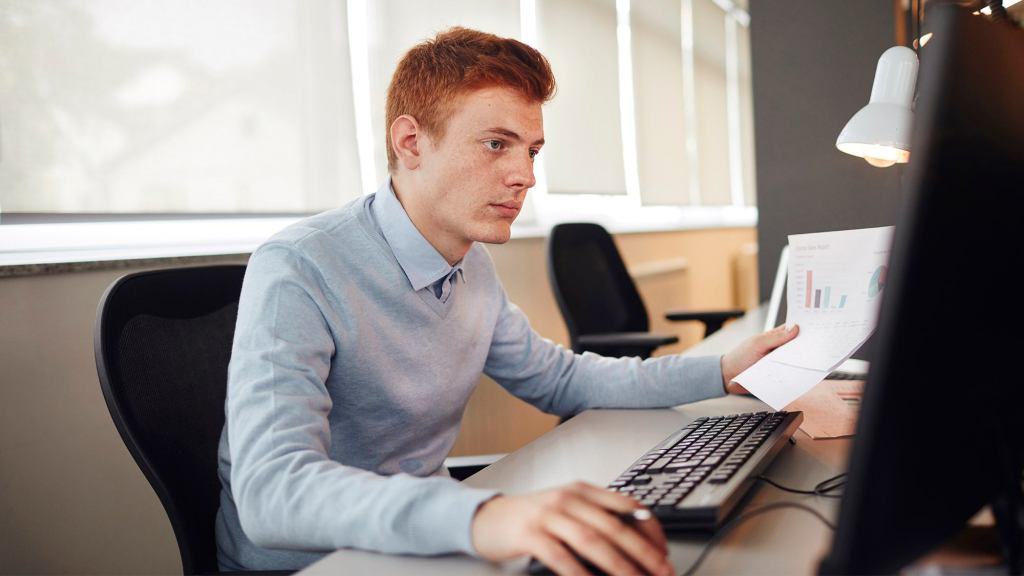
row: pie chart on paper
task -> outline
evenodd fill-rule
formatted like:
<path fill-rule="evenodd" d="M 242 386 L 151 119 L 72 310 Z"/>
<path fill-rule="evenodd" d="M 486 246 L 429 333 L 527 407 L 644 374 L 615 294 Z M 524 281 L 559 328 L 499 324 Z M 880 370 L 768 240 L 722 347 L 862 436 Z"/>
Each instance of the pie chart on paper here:
<path fill-rule="evenodd" d="M 880 294 L 885 286 L 887 279 L 887 267 L 883 265 L 875 269 L 869 282 L 868 293 L 869 298 L 873 298 Z"/>

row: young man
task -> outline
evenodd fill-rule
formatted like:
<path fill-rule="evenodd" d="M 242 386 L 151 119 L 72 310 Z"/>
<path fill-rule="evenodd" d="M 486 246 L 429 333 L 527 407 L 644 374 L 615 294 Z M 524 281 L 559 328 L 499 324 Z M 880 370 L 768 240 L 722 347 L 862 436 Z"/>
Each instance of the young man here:
<path fill-rule="evenodd" d="M 775 331 L 753 338 L 722 358 L 610 359 L 591 354 L 577 355 L 533 333 L 524 314 L 508 301 L 482 243 L 505 243 L 529 188 L 534 185 L 533 160 L 544 142 L 541 105 L 554 93 L 554 80 L 545 57 L 520 42 L 457 27 L 413 48 L 398 65 L 387 96 L 389 179 L 377 193 L 295 224 L 273 237 L 252 255 L 243 287 L 229 376 L 227 419 L 220 450 L 221 507 L 217 520 L 218 555 L 223 569 L 290 569 L 304 566 L 336 548 L 348 547 L 407 554 L 469 553 L 494 561 L 533 554 L 561 573 L 581 571 L 571 549 L 610 572 L 671 573 L 663 534 L 654 519 L 629 529 L 614 515 L 640 507 L 630 498 L 583 483 L 519 497 L 464 486 L 448 478 L 443 462 L 455 440 L 463 410 L 480 374 L 485 372 L 513 394 L 547 412 L 568 414 L 595 407 L 666 407 L 742 390 L 729 383 L 734 375 L 795 334 Z"/>

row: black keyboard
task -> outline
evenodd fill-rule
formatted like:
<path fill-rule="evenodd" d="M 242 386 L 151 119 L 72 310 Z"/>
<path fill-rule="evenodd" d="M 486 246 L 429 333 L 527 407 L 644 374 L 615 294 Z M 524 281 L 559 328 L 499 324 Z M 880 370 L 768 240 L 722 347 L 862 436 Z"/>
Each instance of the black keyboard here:
<path fill-rule="evenodd" d="M 667 438 L 645 454 L 608 485 L 610 489 L 632 496 L 652 511 L 666 530 L 713 529 L 721 524 L 759 475 L 785 446 L 802 421 L 802 412 L 762 412 L 699 418 Z"/>

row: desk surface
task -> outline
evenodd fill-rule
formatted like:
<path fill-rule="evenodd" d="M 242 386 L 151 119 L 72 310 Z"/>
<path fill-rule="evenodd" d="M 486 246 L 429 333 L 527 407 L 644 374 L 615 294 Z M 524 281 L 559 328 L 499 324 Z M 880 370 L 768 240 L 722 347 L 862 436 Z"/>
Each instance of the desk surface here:
<path fill-rule="evenodd" d="M 767 406 L 752 397 L 729 396 L 663 410 L 590 410 L 574 418 L 466 480 L 467 485 L 498 489 L 510 495 L 555 487 L 580 479 L 603 487 L 642 454 L 671 433 L 700 416 L 764 410 Z M 831 541 L 831 532 L 808 512 L 796 509 L 779 509 L 748 521 L 716 545 L 701 567 L 700 573 L 759 574 L 769 573 L 812 574 Z M 427 558 L 392 556 L 353 550 L 338 550 L 300 573 L 309 576 L 343 573 L 370 574 L 414 573 L 427 575 L 498 574 L 520 573 L 525 570 L 526 560 L 497 565 L 460 555 Z M 845 470 L 849 439 L 814 440 L 799 431 L 794 437 L 797 445 L 787 447 L 763 474 L 784 485 L 808 488 Z M 764 327 L 764 307 L 734 322 L 687 351 L 687 355 L 721 354 Z M 808 505 L 834 521 L 839 500 L 785 493 L 765 484 L 755 488 L 741 510 L 776 501 L 793 501 Z M 710 536 L 670 536 L 670 558 L 677 571 L 686 570 L 703 550 Z"/>

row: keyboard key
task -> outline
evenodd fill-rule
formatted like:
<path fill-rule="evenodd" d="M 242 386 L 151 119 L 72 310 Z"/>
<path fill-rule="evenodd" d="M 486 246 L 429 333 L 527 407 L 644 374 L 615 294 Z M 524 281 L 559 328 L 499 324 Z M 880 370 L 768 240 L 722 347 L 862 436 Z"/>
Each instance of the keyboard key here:
<path fill-rule="evenodd" d="M 667 465 L 668 466 L 672 461 L 672 457 L 663 457 L 647 467 L 647 472 L 652 474 L 661 473 Z"/>
<path fill-rule="evenodd" d="M 701 459 L 695 458 L 690 459 L 686 459 L 679 461 L 673 461 L 671 466 L 675 468 L 680 468 L 693 467 L 697 466 L 701 463 Z"/>

